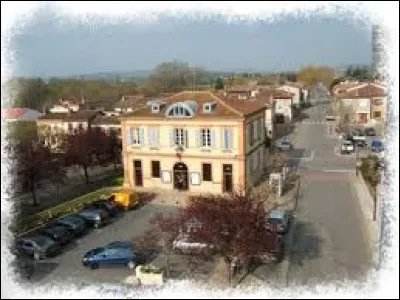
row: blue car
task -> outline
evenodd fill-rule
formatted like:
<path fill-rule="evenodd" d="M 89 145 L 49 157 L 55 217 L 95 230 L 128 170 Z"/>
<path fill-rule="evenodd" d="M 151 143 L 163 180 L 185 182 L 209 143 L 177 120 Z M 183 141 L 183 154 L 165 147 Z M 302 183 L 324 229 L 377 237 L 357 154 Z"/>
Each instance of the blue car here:
<path fill-rule="evenodd" d="M 378 140 L 373 140 L 371 144 L 371 151 L 377 153 L 382 152 L 384 150 L 384 146 L 382 142 Z"/>
<path fill-rule="evenodd" d="M 136 255 L 134 246 L 132 244 L 124 242 L 119 243 L 113 242 L 104 247 L 96 248 L 86 253 L 83 258 L 82 261 L 83 266 L 88 267 L 92 269 L 96 269 L 102 266 L 125 266 L 130 269 L 134 269 L 136 265 Z"/>

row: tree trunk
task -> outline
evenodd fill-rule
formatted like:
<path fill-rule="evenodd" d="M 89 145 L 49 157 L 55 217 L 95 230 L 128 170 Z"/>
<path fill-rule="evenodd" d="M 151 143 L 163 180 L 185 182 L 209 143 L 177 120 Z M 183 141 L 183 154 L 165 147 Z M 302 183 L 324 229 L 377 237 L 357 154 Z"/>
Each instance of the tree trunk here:
<path fill-rule="evenodd" d="M 374 188 L 374 190 L 373 203 L 374 201 L 373 206 L 373 221 L 376 221 L 377 209 L 377 196 L 376 194 L 377 190 L 375 186 Z"/>
<path fill-rule="evenodd" d="M 86 185 L 87 184 L 89 184 L 89 180 L 88 167 L 85 165 L 83 165 L 84 172 L 85 178 Z"/>
<path fill-rule="evenodd" d="M 36 206 L 39 204 L 37 202 L 36 189 L 35 185 L 32 181 L 31 183 L 31 190 L 33 202 L 33 205 Z"/>
<path fill-rule="evenodd" d="M 56 182 L 56 193 L 57 201 L 61 200 L 58 198 L 60 198 L 59 195 L 59 190 L 60 186 L 59 188 L 59 182 Z"/>
<path fill-rule="evenodd" d="M 170 255 L 169 251 L 167 252 L 165 252 L 166 257 L 165 255 L 166 272 L 166 277 L 169 278 L 170 274 Z"/>
<path fill-rule="evenodd" d="M 114 172 L 117 172 L 117 159 L 114 159 Z"/>

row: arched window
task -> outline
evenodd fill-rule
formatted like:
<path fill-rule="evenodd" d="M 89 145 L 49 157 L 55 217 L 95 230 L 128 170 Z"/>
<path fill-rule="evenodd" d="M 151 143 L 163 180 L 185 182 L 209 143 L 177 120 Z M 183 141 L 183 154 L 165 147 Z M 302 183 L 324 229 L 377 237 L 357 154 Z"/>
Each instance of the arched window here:
<path fill-rule="evenodd" d="M 166 112 L 166 116 L 171 117 L 193 117 L 195 114 L 197 110 L 197 103 L 193 101 L 186 101 L 184 102 L 180 102 L 170 105 Z"/>

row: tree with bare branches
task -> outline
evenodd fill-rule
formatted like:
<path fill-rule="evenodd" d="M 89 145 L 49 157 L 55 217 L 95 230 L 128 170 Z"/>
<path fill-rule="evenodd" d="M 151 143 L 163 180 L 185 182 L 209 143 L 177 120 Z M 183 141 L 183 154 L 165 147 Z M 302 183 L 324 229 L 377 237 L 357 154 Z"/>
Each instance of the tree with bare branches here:
<path fill-rule="evenodd" d="M 105 162 L 109 158 L 108 153 L 107 142 L 108 138 L 104 132 L 91 130 L 85 130 L 87 131 L 82 131 L 75 134 L 68 135 L 66 139 L 65 149 L 66 161 L 67 165 L 78 165 L 83 169 L 86 183 L 89 184 L 89 179 L 88 168 L 91 166 L 97 165 L 100 163 Z"/>
<path fill-rule="evenodd" d="M 147 241 L 151 241 L 154 245 L 154 240 L 161 239 L 166 254 L 167 266 L 169 271 L 168 258 L 173 249 L 173 242 L 178 236 L 183 234 L 186 240 L 209 246 L 199 248 L 195 253 L 196 258 L 210 258 L 217 252 L 225 259 L 230 283 L 232 276 L 231 266 L 233 261 L 238 261 L 245 265 L 264 254 L 276 251 L 280 244 L 280 240 L 276 232 L 267 231 L 267 216 L 269 212 L 266 208 L 264 201 L 246 192 L 238 190 L 226 196 L 212 194 L 208 195 L 192 196 L 183 210 L 177 215 L 165 218 L 160 215 L 153 220 L 154 228 L 151 235 L 143 238 Z"/>
<path fill-rule="evenodd" d="M 16 180 L 25 184 L 32 195 L 33 205 L 38 205 L 37 201 L 36 192 L 38 183 L 43 179 L 48 178 L 49 172 L 48 172 L 51 161 L 51 153 L 49 148 L 45 146 L 36 139 L 32 139 L 28 140 L 22 140 L 9 143 L 8 147 L 11 158 L 11 160 L 14 164 Z"/>

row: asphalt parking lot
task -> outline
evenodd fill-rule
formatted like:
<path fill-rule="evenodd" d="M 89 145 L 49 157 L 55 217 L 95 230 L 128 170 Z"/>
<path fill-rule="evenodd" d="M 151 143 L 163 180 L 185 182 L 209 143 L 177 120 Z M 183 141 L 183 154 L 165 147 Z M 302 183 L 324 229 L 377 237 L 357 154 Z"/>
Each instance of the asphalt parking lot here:
<path fill-rule="evenodd" d="M 90 229 L 88 233 L 65 247 L 63 252 L 55 257 L 41 261 L 35 262 L 35 270 L 33 275 L 29 281 L 35 284 L 47 284 L 53 282 L 95 283 L 102 282 L 120 282 L 135 271 L 122 267 L 93 270 L 82 266 L 81 259 L 86 252 L 94 248 L 103 246 L 113 241 L 121 240 L 124 241 L 131 240 L 151 227 L 149 221 L 156 213 L 170 214 L 177 210 L 179 206 L 164 204 L 160 204 L 154 200 L 134 210 L 126 212 L 121 212 L 111 223 L 104 227 L 97 229 Z"/>

